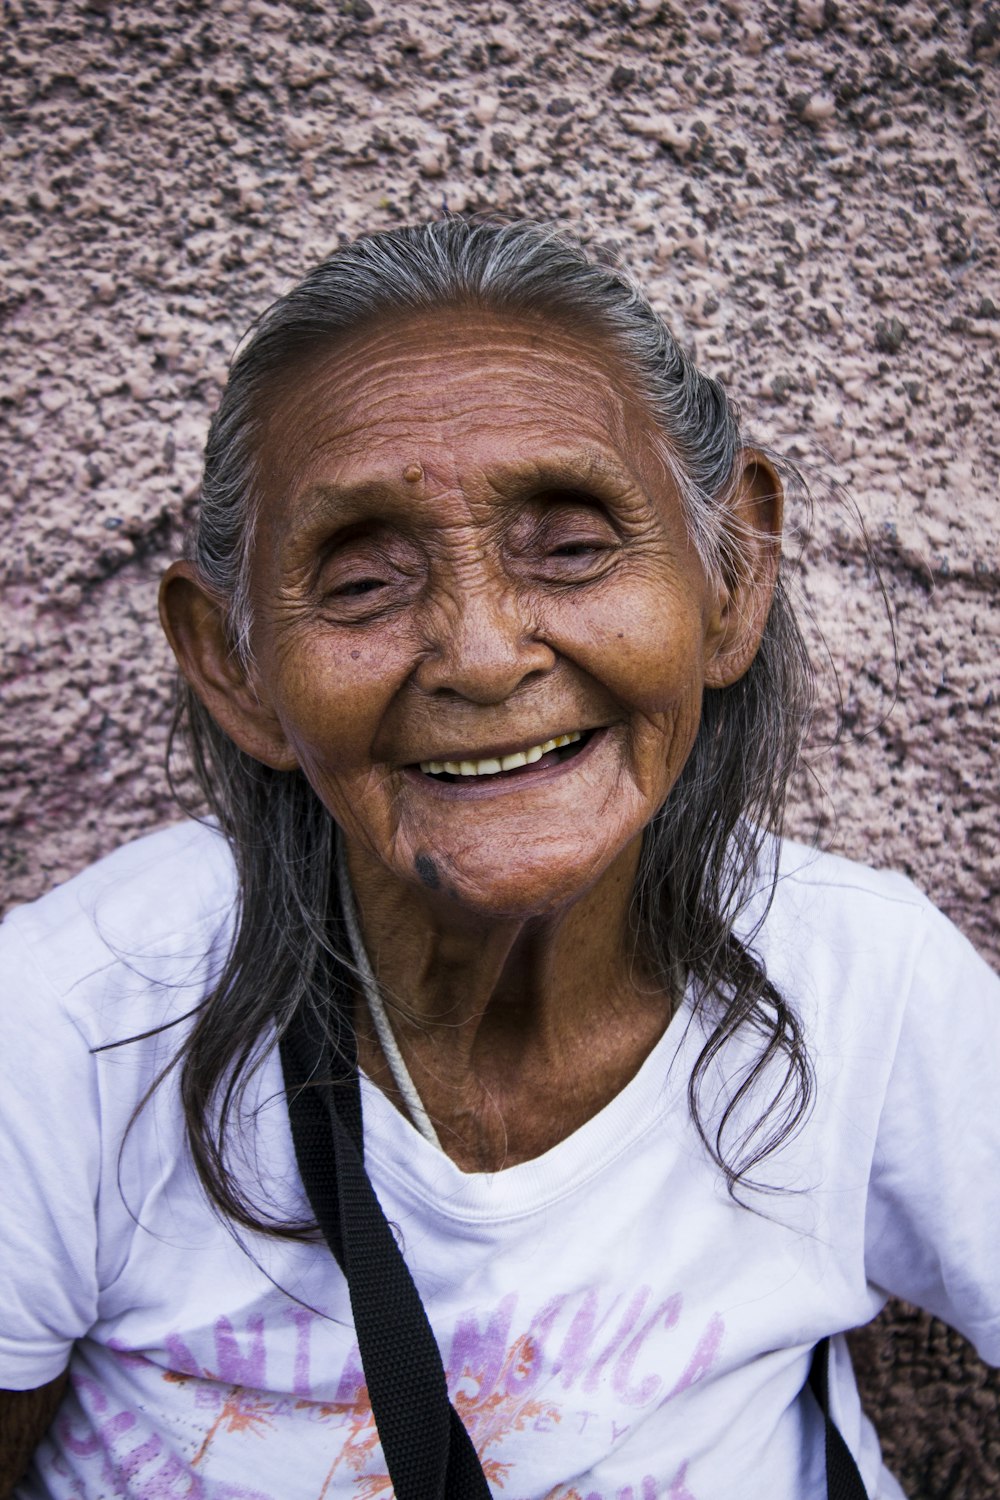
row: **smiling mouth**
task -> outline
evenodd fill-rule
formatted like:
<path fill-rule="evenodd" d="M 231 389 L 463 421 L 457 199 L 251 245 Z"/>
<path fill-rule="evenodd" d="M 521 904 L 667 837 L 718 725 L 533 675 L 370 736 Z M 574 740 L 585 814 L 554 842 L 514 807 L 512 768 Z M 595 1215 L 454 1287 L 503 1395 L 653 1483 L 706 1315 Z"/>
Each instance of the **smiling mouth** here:
<path fill-rule="evenodd" d="M 482 759 L 431 760 L 418 763 L 420 772 L 439 781 L 452 782 L 465 778 L 496 777 L 519 771 L 530 766 L 548 766 L 570 759 L 580 752 L 591 737 L 593 731 L 573 731 L 549 739 L 522 751 L 516 751 L 502 756 Z"/>

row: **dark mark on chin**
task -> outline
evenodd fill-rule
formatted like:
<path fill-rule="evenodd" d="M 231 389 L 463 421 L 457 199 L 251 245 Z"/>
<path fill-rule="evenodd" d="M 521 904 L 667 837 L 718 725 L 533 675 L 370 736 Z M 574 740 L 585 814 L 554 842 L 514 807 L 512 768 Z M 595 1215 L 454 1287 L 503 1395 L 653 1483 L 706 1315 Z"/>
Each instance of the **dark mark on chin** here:
<path fill-rule="evenodd" d="M 435 862 L 429 855 L 421 853 L 415 857 L 415 871 L 422 884 L 427 888 L 433 890 L 440 889 L 440 876 Z"/>

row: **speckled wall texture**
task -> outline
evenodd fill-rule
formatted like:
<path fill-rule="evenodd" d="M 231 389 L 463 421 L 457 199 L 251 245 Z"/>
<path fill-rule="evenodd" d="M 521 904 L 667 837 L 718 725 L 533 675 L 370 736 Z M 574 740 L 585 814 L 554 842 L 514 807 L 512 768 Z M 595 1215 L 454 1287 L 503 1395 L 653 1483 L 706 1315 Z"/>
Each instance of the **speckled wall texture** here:
<path fill-rule="evenodd" d="M 1000 955 L 994 908 L 998 879 L 996 696 L 998 568 L 998 141 L 995 121 L 1000 15 L 997 5 L 740 0 L 700 7 L 664 0 L 553 0 L 549 3 L 223 0 L 93 0 L 88 4 L 7 0 L 2 30 L 6 344 L 0 374 L 4 418 L 2 803 L 4 899 L 26 899 L 116 844 L 173 816 L 161 769 L 172 676 L 155 617 L 155 586 L 197 490 L 200 448 L 231 350 L 250 317 L 344 235 L 453 209 L 500 209 L 568 223 L 616 240 L 683 338 L 738 397 L 756 435 L 807 466 L 817 503 L 792 509 L 790 548 L 828 703 L 839 682 L 847 730 L 834 744 L 826 715 L 796 799 L 794 827 L 850 855 L 910 872 L 995 963 Z M 914 1495 L 984 1497 L 1000 1494 L 999 1386 L 943 1328 L 897 1308 L 855 1346 L 891 1459 Z M 894 608 L 900 669 L 859 523 L 833 482 L 860 506 Z"/>

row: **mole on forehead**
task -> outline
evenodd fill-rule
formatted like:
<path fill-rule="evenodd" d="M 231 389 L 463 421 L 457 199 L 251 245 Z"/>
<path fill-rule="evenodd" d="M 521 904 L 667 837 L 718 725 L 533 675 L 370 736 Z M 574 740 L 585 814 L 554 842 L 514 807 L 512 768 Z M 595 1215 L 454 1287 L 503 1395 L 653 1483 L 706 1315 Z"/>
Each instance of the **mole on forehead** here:
<path fill-rule="evenodd" d="M 499 498 L 518 499 L 531 492 L 553 489 L 599 489 L 634 503 L 649 499 L 648 488 L 635 464 L 624 454 L 587 448 L 581 450 L 555 451 L 525 459 L 491 465 L 485 474 L 477 470 L 477 481 L 485 480 Z M 413 501 L 424 496 L 425 491 L 412 488 L 420 483 L 433 491 L 441 480 L 433 465 L 414 459 L 405 464 L 392 465 L 387 473 L 345 474 L 339 478 L 319 479 L 307 485 L 295 500 L 295 526 L 325 523 L 332 516 L 353 520 L 380 511 L 388 516 L 402 504 L 402 513 L 411 518 Z"/>
<path fill-rule="evenodd" d="M 337 476 L 318 477 L 301 493 L 303 502 L 327 502 L 351 496 L 389 493 L 401 477 L 407 487 L 423 483 L 433 485 L 441 483 L 454 472 L 460 477 L 464 468 L 470 468 L 477 478 L 487 478 L 502 489 L 537 483 L 556 485 L 571 482 L 579 485 L 608 483 L 616 488 L 633 483 L 639 478 L 633 457 L 620 449 L 591 446 L 573 448 L 554 445 L 539 452 L 512 452 L 485 456 L 469 455 L 456 468 L 453 455 L 423 454 L 420 459 L 399 460 L 384 467 L 363 448 L 340 468 Z"/>

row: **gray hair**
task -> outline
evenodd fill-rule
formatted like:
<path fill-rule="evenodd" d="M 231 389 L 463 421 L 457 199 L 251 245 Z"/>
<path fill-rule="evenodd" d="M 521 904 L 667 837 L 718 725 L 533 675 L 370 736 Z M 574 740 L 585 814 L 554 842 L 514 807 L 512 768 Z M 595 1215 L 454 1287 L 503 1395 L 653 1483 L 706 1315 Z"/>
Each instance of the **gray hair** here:
<path fill-rule="evenodd" d="M 257 501 L 257 444 L 276 381 L 311 355 L 387 317 L 463 305 L 498 313 L 539 317 L 599 338 L 620 358 L 656 423 L 659 453 L 681 496 L 692 540 L 710 574 L 732 567 L 740 545 L 728 514 L 743 445 L 738 411 L 719 383 L 699 372 L 627 273 L 554 229 L 528 224 L 448 220 L 367 235 L 338 249 L 263 314 L 238 353 L 208 437 L 200 511 L 187 552 L 227 610 L 233 650 L 249 659 L 251 626 L 248 585 Z M 808 1110 L 813 1088 L 811 1066 L 796 1013 L 770 980 L 752 946 L 755 932 L 734 929 L 750 893 L 771 881 L 789 779 L 795 768 L 811 702 L 812 677 L 801 637 L 780 580 L 758 652 L 745 676 L 727 688 L 706 691 L 695 746 L 668 799 L 647 828 L 632 909 L 636 943 L 675 999 L 687 980 L 708 1034 L 687 1088 L 693 1121 L 732 1192 L 796 1129 Z M 245 1085 L 301 1006 L 343 1043 L 353 985 L 335 879 L 336 827 L 301 773 L 275 771 L 251 759 L 227 738 L 190 689 L 182 688 L 174 730 L 186 739 L 203 794 L 231 843 L 239 880 L 239 914 L 226 967 L 176 1057 L 192 1156 L 210 1197 L 232 1220 L 260 1231 L 297 1237 L 310 1227 L 278 1221 L 257 1203 L 227 1166 L 227 1133 L 237 1119 Z M 757 1042 L 756 1057 L 727 1108 L 709 1124 L 699 1095 L 716 1056 L 736 1032 Z M 750 1091 L 765 1083 L 767 1096 L 748 1129 L 739 1126 Z"/>

